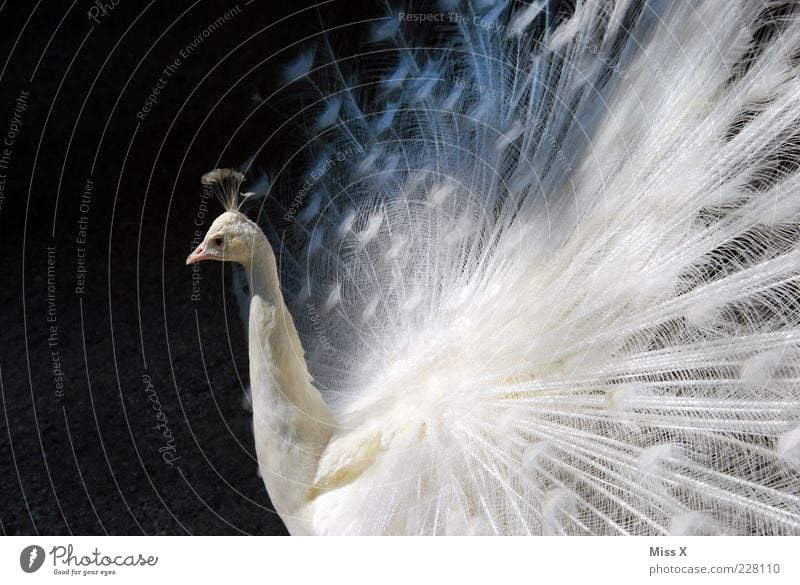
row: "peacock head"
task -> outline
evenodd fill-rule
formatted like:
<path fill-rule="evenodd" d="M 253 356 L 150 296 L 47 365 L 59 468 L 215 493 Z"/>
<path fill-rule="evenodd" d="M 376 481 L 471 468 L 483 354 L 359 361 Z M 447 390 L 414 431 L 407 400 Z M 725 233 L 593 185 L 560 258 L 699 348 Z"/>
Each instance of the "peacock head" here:
<path fill-rule="evenodd" d="M 254 250 L 257 226 L 243 214 L 237 211 L 226 211 L 214 220 L 203 241 L 186 259 L 187 266 L 204 260 L 211 260 L 237 262 L 247 267 L 250 263 Z"/>
<path fill-rule="evenodd" d="M 257 241 L 256 236 L 261 234 L 260 228 L 239 210 L 239 189 L 244 179 L 244 174 L 230 169 L 217 169 L 202 176 L 202 184 L 216 194 L 226 211 L 216 218 L 207 232 L 202 242 L 186 259 L 186 265 L 194 264 L 204 260 L 212 260 L 236 262 L 249 267 Z"/>

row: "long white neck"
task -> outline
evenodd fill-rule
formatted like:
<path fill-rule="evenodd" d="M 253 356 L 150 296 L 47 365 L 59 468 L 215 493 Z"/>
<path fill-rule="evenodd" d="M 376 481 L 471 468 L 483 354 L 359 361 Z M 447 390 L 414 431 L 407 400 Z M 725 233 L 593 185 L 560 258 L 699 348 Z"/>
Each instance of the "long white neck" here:
<path fill-rule="evenodd" d="M 309 531 L 302 510 L 308 502 L 320 456 L 327 445 L 335 427 L 335 419 L 319 392 L 312 384 L 305 361 L 303 349 L 291 315 L 286 307 L 281 294 L 275 256 L 265 236 L 257 230 L 250 265 L 246 265 L 252 294 L 249 319 L 249 354 L 256 448 L 263 479 L 273 505 L 293 535 Z"/>

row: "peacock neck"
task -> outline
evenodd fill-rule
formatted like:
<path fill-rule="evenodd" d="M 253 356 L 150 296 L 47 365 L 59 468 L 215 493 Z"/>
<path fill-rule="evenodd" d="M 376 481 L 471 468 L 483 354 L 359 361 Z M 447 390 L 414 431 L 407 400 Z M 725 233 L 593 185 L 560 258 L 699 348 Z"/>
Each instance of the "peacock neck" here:
<path fill-rule="evenodd" d="M 249 319 L 249 355 L 256 448 L 263 478 L 272 503 L 292 533 L 306 532 L 302 511 L 309 500 L 320 457 L 334 431 L 335 419 L 319 392 L 311 383 L 302 346 L 291 315 L 284 303 L 280 288 L 275 257 L 265 236 L 259 230 L 254 243 L 250 266 L 246 266 L 252 294 Z"/>

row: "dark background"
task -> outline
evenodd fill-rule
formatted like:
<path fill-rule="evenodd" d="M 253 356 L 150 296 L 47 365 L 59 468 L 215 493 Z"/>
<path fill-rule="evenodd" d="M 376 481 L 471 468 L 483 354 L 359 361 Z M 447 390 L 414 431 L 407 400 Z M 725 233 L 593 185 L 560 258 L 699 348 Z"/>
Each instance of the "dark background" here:
<path fill-rule="evenodd" d="M 208 26 L 237 5 L 235 1 L 136 2 L 123 0 L 89 20 L 93 2 L 0 2 L 0 143 L 7 137 L 20 93 L 30 92 L 12 145 L 0 212 L 0 308 L 0 532 L 9 534 L 285 534 L 257 474 L 250 415 L 241 404 L 247 381 L 246 339 L 230 287 L 230 268 L 214 263 L 201 268 L 200 301 L 192 301 L 192 269 L 183 266 L 193 238 L 202 192 L 198 177 L 215 166 L 238 166 L 258 151 L 256 165 L 274 174 L 292 154 L 293 140 L 301 133 L 296 121 L 284 124 L 298 105 L 290 91 L 269 97 L 281 81 L 282 68 L 326 28 L 337 27 L 334 50 L 345 53 L 361 44 L 365 27 L 354 23 L 380 15 L 379 3 L 339 0 L 289 16 L 313 5 L 307 1 L 239 0 L 240 12 L 202 41 L 168 81 L 146 119 L 136 117 L 166 67 Z M 174 440 L 174 464 L 167 464 L 158 450 L 166 445 L 143 375 L 149 376 Z M 85 248 L 86 292 L 76 293 L 79 248 Z M 57 349 L 64 382 L 63 397 L 56 395 L 52 351 Z M 87 214 L 80 211 L 81 200 L 88 178 L 94 183 Z M 88 218 L 86 246 L 77 241 L 80 215 Z M 48 283 L 48 246 L 54 247 L 54 283 Z M 54 294 L 55 323 L 48 323 L 48 284 Z M 203 232 L 220 210 L 212 199 Z M 50 325 L 57 325 L 57 346 L 48 347 Z M 284 195 L 273 191 L 276 205 Z"/>

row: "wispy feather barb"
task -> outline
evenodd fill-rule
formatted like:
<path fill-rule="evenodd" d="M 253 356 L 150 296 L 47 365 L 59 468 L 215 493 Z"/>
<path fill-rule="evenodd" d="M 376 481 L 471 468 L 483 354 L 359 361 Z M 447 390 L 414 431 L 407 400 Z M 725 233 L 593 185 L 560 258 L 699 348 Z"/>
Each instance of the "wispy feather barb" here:
<path fill-rule="evenodd" d="M 201 181 L 202 185 L 211 188 L 223 207 L 227 211 L 237 211 L 245 199 L 240 200 L 239 190 L 245 179 L 244 174 L 234 169 L 216 169 L 202 175 Z"/>

